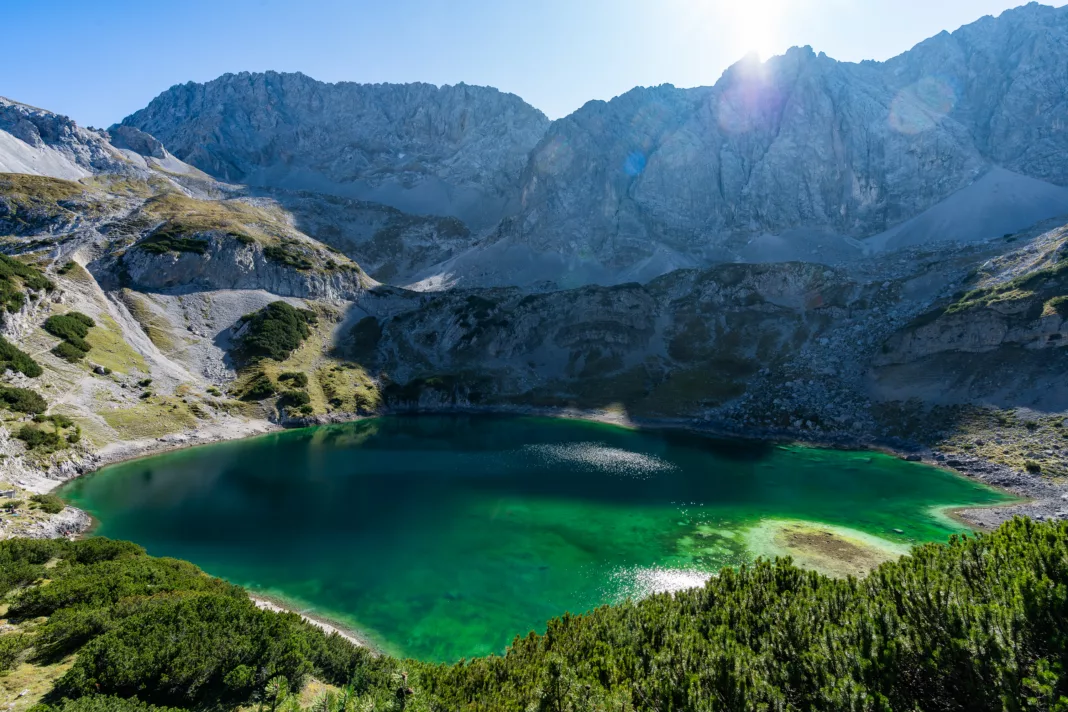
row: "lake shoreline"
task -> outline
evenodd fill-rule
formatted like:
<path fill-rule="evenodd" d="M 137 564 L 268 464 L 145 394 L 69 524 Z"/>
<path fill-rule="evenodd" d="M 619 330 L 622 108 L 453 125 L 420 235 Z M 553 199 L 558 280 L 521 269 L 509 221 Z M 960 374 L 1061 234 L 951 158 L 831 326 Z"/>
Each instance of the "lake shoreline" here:
<path fill-rule="evenodd" d="M 253 592 L 245 589 L 248 596 L 259 609 L 281 613 L 286 612 L 296 614 L 309 624 L 321 630 L 329 636 L 335 633 L 356 646 L 366 648 L 377 656 L 384 653 L 369 641 L 368 637 L 351 626 L 329 617 L 302 611 L 283 599 L 257 592 Z"/>
<path fill-rule="evenodd" d="M 945 455 L 935 450 L 846 433 L 829 433 L 816 437 L 787 430 L 743 429 L 721 423 L 691 419 L 655 419 L 633 418 L 617 411 L 523 406 L 451 406 L 427 408 L 390 408 L 376 414 L 340 413 L 303 419 L 290 419 L 279 422 L 264 420 L 237 420 L 214 424 L 152 440 L 126 441 L 114 443 L 87 457 L 77 468 L 76 477 L 87 475 L 106 466 L 197 446 L 242 440 L 297 429 L 347 423 L 389 416 L 447 415 L 537 417 L 590 422 L 635 430 L 671 430 L 688 432 L 706 437 L 770 442 L 775 444 L 853 451 L 876 452 L 935 467 L 984 484 L 1017 497 L 1017 501 L 985 507 L 959 507 L 945 510 L 953 519 L 977 530 L 991 530 L 1016 515 L 1031 516 L 1039 520 L 1056 517 L 1058 512 L 1068 507 L 1068 484 L 1058 485 L 1037 476 L 1019 472 L 977 456 Z M 41 477 L 44 486 L 33 491 L 52 491 L 74 477 L 63 480 Z"/>
<path fill-rule="evenodd" d="M 558 420 L 571 420 L 652 432 L 656 430 L 688 431 L 702 436 L 739 438 L 741 434 L 715 430 L 711 427 L 695 427 L 691 424 L 675 422 L 669 424 L 661 423 L 635 422 L 612 412 L 543 411 L 522 413 L 479 410 L 459 412 L 450 410 L 423 414 L 427 415 L 518 416 L 546 417 Z M 247 433 L 244 437 L 218 437 L 235 431 L 216 432 L 214 441 L 203 431 L 196 437 L 171 437 L 148 444 L 149 448 L 113 448 L 107 453 L 109 462 L 127 462 L 169 451 L 175 451 L 212 442 L 235 442 L 255 436 L 286 431 L 296 432 L 295 424 L 305 427 L 321 427 L 329 423 L 287 423 L 291 428 L 283 428 L 276 424 L 269 424 L 264 431 Z M 352 642 L 376 652 L 381 652 L 356 628 L 339 620 L 301 610 L 303 604 L 263 593 L 251 591 L 247 593 L 259 608 L 292 612 L 328 633 L 336 632 Z M 875 452 L 880 451 L 901 457 L 901 453 L 867 444 L 857 447 L 855 443 L 839 441 L 832 443 L 819 443 L 820 447 L 845 451 Z M 782 437 L 776 439 L 751 434 L 745 439 L 797 444 L 796 438 Z M 406 410 L 386 414 L 391 416 L 420 415 Z M 343 419 L 336 424 L 373 419 L 368 417 Z M 965 522 L 968 527 L 975 526 L 970 522 Z"/>

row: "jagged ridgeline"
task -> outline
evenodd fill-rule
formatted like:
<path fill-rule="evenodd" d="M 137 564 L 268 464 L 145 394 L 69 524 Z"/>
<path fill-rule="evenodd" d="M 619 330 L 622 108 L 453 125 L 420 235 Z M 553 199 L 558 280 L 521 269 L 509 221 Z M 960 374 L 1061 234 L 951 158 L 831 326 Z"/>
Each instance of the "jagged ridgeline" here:
<path fill-rule="evenodd" d="M 0 542 L 0 583 L 14 628 L 0 636 L 0 667 L 54 668 L 56 681 L 40 710 L 140 710 L 144 704 L 201 709 L 261 705 L 284 709 L 473 710 L 500 712 L 532 710 L 753 710 L 1054 710 L 1068 703 L 1068 525 L 1016 519 L 992 534 L 952 538 L 947 545 L 926 545 L 898 562 L 883 564 L 866 579 L 831 579 L 780 560 L 724 571 L 699 588 L 550 620 L 546 634 L 517 637 L 506 654 L 444 666 L 379 656 L 311 626 L 297 616 L 258 610 L 241 588 L 206 576 L 187 562 L 149 557 L 134 544 L 103 539 Z M 313 677 L 319 699 L 299 695 Z"/>

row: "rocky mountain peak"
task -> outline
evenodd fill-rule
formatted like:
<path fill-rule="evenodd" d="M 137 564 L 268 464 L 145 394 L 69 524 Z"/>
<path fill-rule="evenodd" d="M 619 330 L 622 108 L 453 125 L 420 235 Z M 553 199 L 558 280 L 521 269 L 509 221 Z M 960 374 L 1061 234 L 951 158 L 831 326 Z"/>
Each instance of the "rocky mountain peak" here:
<path fill-rule="evenodd" d="M 305 189 L 378 202 L 412 212 L 457 216 L 474 226 L 490 226 L 513 209 L 519 176 L 529 152 L 542 136 L 549 119 L 517 97 L 491 88 L 466 85 L 322 83 L 299 73 L 250 73 L 228 74 L 205 84 L 190 83 L 173 87 L 122 123 L 155 135 L 180 158 L 219 178 L 275 188 Z"/>
<path fill-rule="evenodd" d="M 22 173 L 63 178 L 79 178 L 95 172 L 121 170 L 122 160 L 109 144 L 106 133 L 80 127 L 68 117 L 0 97 L 0 172 Z"/>
<path fill-rule="evenodd" d="M 993 238 L 1068 211 L 1068 134 L 1061 119 L 1068 113 L 1068 9 L 1032 4 L 937 35 L 887 62 L 842 63 L 805 45 L 763 62 L 751 55 L 728 68 L 714 86 L 684 89 L 668 85 L 636 88 L 609 101 L 593 101 L 554 123 L 517 97 L 484 87 L 463 85 L 323 83 L 299 73 L 230 73 L 208 83 L 175 86 L 121 124 L 154 135 L 179 157 L 222 179 L 272 189 L 308 191 L 392 206 L 408 213 L 459 217 L 473 236 L 444 246 L 420 237 L 426 255 L 447 255 L 443 262 L 425 268 L 401 258 L 415 272 L 406 276 L 422 284 L 578 284 L 646 280 L 668 271 L 726 261 L 820 260 L 832 263 L 888 247 L 948 239 L 969 241 Z M 343 220 L 313 220 L 341 231 Z M 974 219 L 978 213 L 1007 217 L 994 222 Z M 363 241 L 339 233 L 338 245 Z"/>

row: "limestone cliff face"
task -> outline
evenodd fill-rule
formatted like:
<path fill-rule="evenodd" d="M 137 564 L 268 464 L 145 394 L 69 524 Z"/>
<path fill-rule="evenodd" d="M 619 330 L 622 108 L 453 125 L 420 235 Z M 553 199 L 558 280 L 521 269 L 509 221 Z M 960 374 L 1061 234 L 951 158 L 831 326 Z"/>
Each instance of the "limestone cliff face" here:
<path fill-rule="evenodd" d="M 232 73 L 205 84 L 188 83 L 170 88 L 141 110 L 122 122 L 156 136 L 178 157 L 220 179 L 279 188 L 313 190 L 383 203 L 412 213 L 452 215 L 478 227 L 491 225 L 514 208 L 517 180 L 530 150 L 542 136 L 549 120 L 516 96 L 485 87 L 336 83 L 322 83 L 301 74 Z"/>
<path fill-rule="evenodd" d="M 658 249 L 676 255 L 676 259 L 713 259 L 759 235 L 802 228 L 858 238 L 876 235 L 926 210 L 973 182 L 993 165 L 1062 185 L 1068 184 L 1068 131 L 1062 118 L 1068 114 L 1068 10 L 1032 5 L 941 35 L 888 62 L 841 63 L 807 48 L 796 48 L 761 65 L 750 58 L 730 68 L 713 88 L 692 90 L 664 87 L 637 89 L 609 102 L 592 102 L 554 125 L 533 153 L 523 181 L 523 210 L 503 237 L 542 250 L 559 247 L 619 271 L 653 258 Z"/>
<path fill-rule="evenodd" d="M 695 416 L 723 406 L 745 394 L 764 368 L 776 368 L 796 358 L 803 347 L 839 329 L 848 329 L 851 319 L 870 312 L 870 292 L 841 273 L 813 265 L 794 263 L 775 265 L 726 265 L 703 271 L 680 271 L 644 285 L 594 286 L 532 295 L 514 288 L 466 290 L 419 296 L 410 293 L 370 291 L 358 303 L 363 316 L 342 339 L 341 348 L 351 359 L 401 385 L 386 390 L 390 402 L 426 405 L 451 398 L 463 403 L 598 407 L 620 404 L 633 414 Z"/>
<path fill-rule="evenodd" d="M 879 366 L 909 363 L 937 354 L 957 352 L 983 353 L 1010 346 L 1018 346 L 1029 349 L 1051 349 L 1068 345 L 1068 319 L 1053 311 L 1043 314 L 1043 299 L 1030 297 L 941 316 L 932 322 L 900 332 L 887 344 L 885 353 L 876 358 L 875 364 Z"/>
<path fill-rule="evenodd" d="M 123 122 L 157 135 L 175 154 L 220 177 L 266 186 L 332 192 L 391 205 L 407 212 L 459 216 L 481 240 L 458 244 L 438 237 L 412 241 L 421 258 L 401 264 L 432 283 L 484 286 L 553 282 L 560 287 L 648 280 L 669 271 L 735 260 L 811 259 L 834 264 L 860 252 L 853 240 L 881 234 L 942 204 L 998 169 L 1022 176 L 1019 191 L 1053 196 L 1014 195 L 1006 209 L 1023 210 L 1008 231 L 1025 228 L 1068 207 L 1068 147 L 1068 10 L 1032 4 L 930 39 L 888 62 L 842 63 L 803 47 L 762 63 L 749 58 L 729 68 L 714 86 L 694 89 L 638 88 L 608 102 L 594 101 L 553 124 L 515 97 L 478 87 L 328 85 L 290 74 L 227 75 L 207 84 L 175 87 Z M 977 189 L 939 214 L 938 223 L 962 224 L 972 204 L 997 198 Z M 990 239 L 981 223 L 964 230 L 926 230 L 923 235 Z M 426 257 L 441 257 L 441 263 L 423 268 Z"/>
<path fill-rule="evenodd" d="M 957 299 L 922 316 L 888 340 L 873 363 L 877 366 L 912 363 L 941 354 L 954 352 L 987 353 L 1001 348 L 1020 347 L 1030 350 L 1061 349 L 1068 345 L 1068 226 L 1051 231 L 1040 237 L 1023 251 L 999 257 L 985 264 L 972 290 L 957 295 Z"/>
<path fill-rule="evenodd" d="M 69 179 L 76 179 L 98 172 L 118 172 L 126 169 L 126 163 L 110 143 L 106 132 L 83 128 L 67 117 L 0 97 L 0 172 L 19 173 Z"/>
<path fill-rule="evenodd" d="M 473 246 L 479 237 L 456 217 L 412 215 L 382 204 L 305 191 L 274 191 L 265 192 L 292 216 L 295 226 L 305 234 L 342 252 L 359 263 L 376 280 L 404 286 L 414 282 L 421 273 Z"/>
<path fill-rule="evenodd" d="M 730 235 L 780 231 L 801 226 L 861 237 L 878 232 L 924 210 L 977 177 L 985 165 L 964 127 L 947 118 L 923 132 L 909 133 L 893 127 L 889 115 L 893 94 L 873 68 L 840 63 L 806 49 L 795 49 L 762 65 L 749 61 L 733 66 L 711 90 L 680 90 L 669 87 L 634 91 L 608 103 L 593 103 L 555 125 L 535 152 L 524 179 L 524 211 L 518 227 L 527 241 L 548 241 L 560 227 L 606 258 L 626 265 L 647 253 L 650 240 L 688 254 L 729 246 Z M 608 146 L 597 136 L 607 124 L 620 128 Z M 584 215 L 593 217 L 582 231 L 568 229 Z"/>
<path fill-rule="evenodd" d="M 925 400 L 1009 404 L 1026 402 L 1039 409 L 1062 409 L 1068 397 L 1068 384 L 1062 376 L 1068 368 L 1068 272 L 1068 226 L 1048 232 L 1023 249 L 1006 254 L 983 264 L 970 291 L 959 293 L 947 304 L 939 304 L 892 335 L 873 357 L 870 375 L 873 394 L 888 399 L 920 398 Z"/>
<path fill-rule="evenodd" d="M 204 233 L 198 236 L 209 244 L 205 252 L 176 252 L 154 253 L 134 246 L 121 255 L 119 266 L 114 268 L 130 286 L 142 291 L 185 292 L 215 290 L 263 290 L 279 296 L 329 300 L 355 300 L 363 293 L 370 281 L 360 270 L 350 263 L 329 268 L 317 265 L 312 269 L 298 269 L 267 257 L 262 246 L 243 242 L 221 234 Z"/>
<path fill-rule="evenodd" d="M 1033 2 L 995 17 L 985 17 L 952 33 L 944 32 L 886 63 L 884 70 L 891 85 L 927 109 L 946 115 L 967 128 L 975 146 L 985 158 L 1010 170 L 1061 185 L 1068 185 L 1068 163 L 1063 159 L 1068 143 L 1068 130 L 1064 118 L 1068 113 L 1068 7 L 1053 8 Z M 916 128 L 927 126 L 920 116 Z"/>

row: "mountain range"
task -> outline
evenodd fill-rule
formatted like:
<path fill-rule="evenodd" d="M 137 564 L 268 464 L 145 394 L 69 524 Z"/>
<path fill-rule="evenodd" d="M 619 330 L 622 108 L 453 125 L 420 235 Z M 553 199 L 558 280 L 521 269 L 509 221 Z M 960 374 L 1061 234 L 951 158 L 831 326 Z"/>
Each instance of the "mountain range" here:
<path fill-rule="evenodd" d="M 729 68 L 711 88 L 641 87 L 553 122 L 516 96 L 486 87 L 323 83 L 300 74 L 243 73 L 175 86 L 109 130 L 82 128 L 66 116 L 0 99 L 0 362 L 4 387 L 32 390 L 85 435 L 60 451 L 40 452 L 13 437 L 30 417 L 15 416 L 0 427 L 5 468 L 44 489 L 105 459 L 198 437 L 232 437 L 253 428 L 318 423 L 389 411 L 463 408 L 552 413 L 577 411 L 739 432 L 952 453 L 953 466 L 1027 495 L 1029 511 L 1061 516 L 1061 489 L 1031 472 L 1068 476 L 1063 424 L 1068 411 L 1068 51 L 1068 9 L 1031 4 L 938 36 L 887 62 L 842 63 L 803 47 L 761 63 L 751 56 Z M 249 360 L 251 333 L 269 355 Z M 274 319 L 269 337 L 253 333 Z"/>
<path fill-rule="evenodd" d="M 608 102 L 594 101 L 554 123 L 519 98 L 487 88 L 464 86 L 323 84 L 300 74 L 238 74 L 172 87 L 120 124 L 153 134 L 179 158 L 217 178 L 263 188 L 310 191 L 384 204 L 412 214 L 454 216 L 482 238 L 475 244 L 459 243 L 450 260 L 417 266 L 403 278 L 475 286 L 553 282 L 559 285 L 644 281 L 674 269 L 737 260 L 813 259 L 835 263 L 869 251 L 946 239 L 970 240 L 996 237 L 1068 211 L 1068 72 L 1068 11 L 1033 4 L 937 36 L 886 62 L 841 63 L 809 48 L 795 48 L 762 64 L 750 56 L 728 69 L 714 86 L 683 90 L 669 85 L 635 89 Z M 972 215 L 977 205 L 990 220 L 973 220 L 967 229 L 945 231 L 943 222 Z"/>

